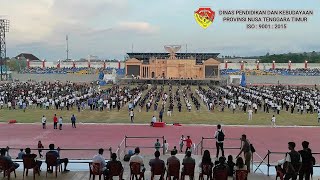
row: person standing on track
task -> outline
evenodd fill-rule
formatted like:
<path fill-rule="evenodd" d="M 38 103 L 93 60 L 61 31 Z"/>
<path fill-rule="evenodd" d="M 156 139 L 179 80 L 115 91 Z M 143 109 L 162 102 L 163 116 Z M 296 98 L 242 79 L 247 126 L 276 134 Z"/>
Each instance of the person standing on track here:
<path fill-rule="evenodd" d="M 179 143 L 180 149 L 180 151 L 181 153 L 184 145 L 184 139 L 185 141 L 184 135 L 181 135 L 180 141 Z"/>
<path fill-rule="evenodd" d="M 134 117 L 134 112 L 132 108 L 129 113 L 130 118 L 131 122 L 132 123 L 133 123 Z"/>
<path fill-rule="evenodd" d="M 39 157 L 42 158 L 43 157 L 42 153 L 42 149 L 45 147 L 43 146 L 41 141 L 38 141 L 38 149 Z"/>
<path fill-rule="evenodd" d="M 271 119 L 271 123 L 272 127 L 276 128 L 276 117 L 273 115 Z"/>
<path fill-rule="evenodd" d="M 221 148 L 222 155 L 224 158 L 224 139 L 225 135 L 224 132 L 223 132 L 220 124 L 218 124 L 217 127 L 217 129 L 215 133 L 214 137 L 216 140 L 216 150 L 217 148 L 216 154 L 216 158 L 220 157 L 219 156 L 219 151 Z"/>
<path fill-rule="evenodd" d="M 44 129 L 46 129 L 46 118 L 44 114 L 41 120 L 43 128 Z"/>
<path fill-rule="evenodd" d="M 188 151 L 188 150 L 191 151 L 192 143 L 193 145 L 191 138 L 190 140 L 190 136 L 187 136 L 187 139 L 186 139 L 182 141 L 186 141 L 186 149 L 185 153 L 189 152 Z"/>
<path fill-rule="evenodd" d="M 57 129 L 58 118 L 57 118 L 56 114 L 54 114 L 53 121 L 54 125 L 54 129 Z"/>
<path fill-rule="evenodd" d="M 59 126 L 59 130 L 63 130 L 62 129 L 63 118 L 61 116 L 58 120 Z"/>
<path fill-rule="evenodd" d="M 74 114 L 73 114 L 71 118 L 72 128 L 76 128 L 76 118 Z"/>

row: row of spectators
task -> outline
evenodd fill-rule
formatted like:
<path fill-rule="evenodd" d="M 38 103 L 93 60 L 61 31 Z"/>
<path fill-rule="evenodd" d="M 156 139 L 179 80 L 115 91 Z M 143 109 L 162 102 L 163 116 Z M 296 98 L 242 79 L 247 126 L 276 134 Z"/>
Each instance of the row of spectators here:
<path fill-rule="evenodd" d="M 320 76 L 320 68 L 310 69 L 301 68 L 293 69 L 279 68 L 275 68 L 277 69 L 271 69 L 267 70 L 267 72 L 271 72 L 277 74 L 287 76 Z"/>
<path fill-rule="evenodd" d="M 96 72 L 94 69 L 86 67 L 65 67 L 61 68 L 49 67 L 44 68 L 38 67 L 29 67 L 31 68 L 26 68 L 20 71 L 20 73 L 25 74 L 63 74 L 74 73 L 82 71 L 89 73 L 87 74 L 92 74 Z"/>
<path fill-rule="evenodd" d="M 259 74 L 266 75 L 274 74 L 275 75 L 292 76 L 320 76 L 320 68 L 309 69 L 301 68 L 292 69 L 282 68 L 277 68 L 273 69 L 269 68 L 271 69 L 262 70 L 261 69 Z M 220 72 L 221 75 L 239 75 L 243 72 L 239 69 L 221 69 Z M 253 75 L 257 74 L 256 70 L 246 70 L 245 72 Z"/>

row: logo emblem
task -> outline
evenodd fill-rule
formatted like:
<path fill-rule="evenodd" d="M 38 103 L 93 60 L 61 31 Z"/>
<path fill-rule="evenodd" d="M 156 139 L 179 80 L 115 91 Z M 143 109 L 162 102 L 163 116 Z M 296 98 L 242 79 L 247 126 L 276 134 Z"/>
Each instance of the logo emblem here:
<path fill-rule="evenodd" d="M 201 7 L 203 8 L 199 8 L 196 12 L 195 10 L 194 15 L 196 21 L 201 27 L 205 29 L 209 27 L 213 22 L 215 17 L 215 13 L 211 8 L 207 8 Z"/>

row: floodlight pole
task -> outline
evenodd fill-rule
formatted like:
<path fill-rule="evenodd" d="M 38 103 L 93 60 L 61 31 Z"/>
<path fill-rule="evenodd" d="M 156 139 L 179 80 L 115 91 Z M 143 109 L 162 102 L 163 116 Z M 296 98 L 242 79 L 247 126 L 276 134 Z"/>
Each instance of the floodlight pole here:
<path fill-rule="evenodd" d="M 70 59 L 68 58 L 69 54 L 69 50 L 68 39 L 68 35 L 66 35 L 66 60 Z"/>
<path fill-rule="evenodd" d="M 3 74 L 4 74 L 3 70 L 3 66 L 6 65 L 6 50 L 5 33 L 8 32 L 9 32 L 9 20 L 5 19 L 0 19 L 0 77 L 1 75 L 0 80 L 3 81 Z M 5 78 L 7 81 L 7 67 L 5 70 L 5 74 L 6 78 Z"/>

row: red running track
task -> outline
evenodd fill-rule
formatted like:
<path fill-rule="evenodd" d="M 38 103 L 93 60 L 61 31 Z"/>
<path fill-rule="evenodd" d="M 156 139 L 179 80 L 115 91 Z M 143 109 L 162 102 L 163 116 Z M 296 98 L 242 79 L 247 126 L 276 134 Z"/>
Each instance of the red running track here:
<path fill-rule="evenodd" d="M 76 129 L 71 128 L 71 124 L 65 124 L 62 130 L 54 130 L 50 123 L 45 131 L 40 124 L 0 124 L 0 147 L 8 146 L 18 148 L 37 148 L 38 139 L 42 141 L 46 149 L 50 143 L 54 143 L 56 147 L 65 148 L 82 148 L 95 149 L 102 148 L 107 149 L 111 147 L 115 150 L 125 136 L 165 136 L 169 144 L 169 150 L 174 146 L 178 146 L 179 138 L 182 134 L 189 135 L 195 144 L 199 143 L 202 137 L 212 137 L 216 128 L 215 126 L 188 125 L 176 126 L 168 125 L 163 128 L 154 128 L 147 125 L 119 125 L 97 124 L 78 124 Z M 315 127 L 280 127 L 276 128 L 266 127 L 239 127 L 229 126 L 223 128 L 227 138 L 240 138 L 242 134 L 246 134 L 248 138 L 255 147 L 258 154 L 262 157 L 266 155 L 268 150 L 286 152 L 287 150 L 287 144 L 290 140 L 296 142 L 298 151 L 301 147 L 301 142 L 305 140 L 309 141 L 311 149 L 315 152 L 320 152 L 320 143 L 319 128 Z M 91 158 L 97 151 L 63 151 L 60 156 L 66 156 L 72 158 Z M 148 146 L 152 147 L 155 143 L 155 139 L 140 139 L 136 140 L 128 140 L 126 144 L 134 146 Z M 225 141 L 225 147 L 240 147 L 240 141 Z M 210 140 L 204 142 L 204 147 L 214 147 L 214 141 Z M 236 155 L 239 150 L 228 150 L 225 155 Z M 281 159 L 284 155 L 272 155 L 271 160 L 276 160 Z M 9 152 L 14 159 L 17 156 L 18 150 Z M 142 152 L 147 153 L 153 152 L 152 148 L 151 150 L 142 150 Z M 319 162 L 320 156 L 315 156 Z M 105 152 L 105 156 L 108 157 L 108 153 Z M 209 150 L 213 153 L 216 150 Z"/>

